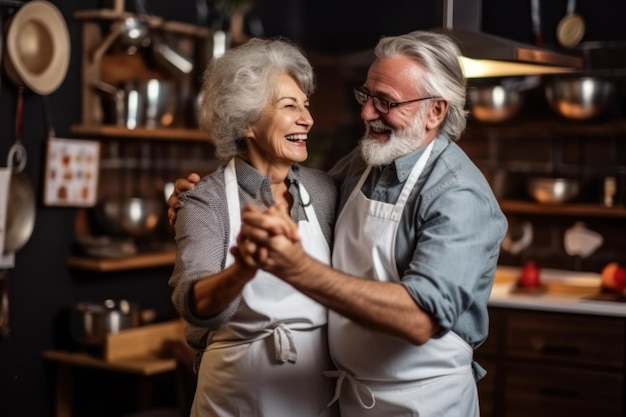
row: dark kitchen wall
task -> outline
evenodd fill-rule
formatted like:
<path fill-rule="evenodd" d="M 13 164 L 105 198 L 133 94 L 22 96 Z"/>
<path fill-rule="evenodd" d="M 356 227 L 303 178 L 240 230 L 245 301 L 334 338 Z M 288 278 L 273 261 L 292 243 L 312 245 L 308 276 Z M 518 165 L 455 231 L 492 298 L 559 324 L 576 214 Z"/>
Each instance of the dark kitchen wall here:
<path fill-rule="evenodd" d="M 15 267 L 9 270 L 11 335 L 7 340 L 0 340 L 0 415 L 4 417 L 49 417 L 53 416 L 54 369 L 44 362 L 41 355 L 43 350 L 65 348 L 69 343 L 64 313 L 67 307 L 80 300 L 124 297 L 136 301 L 143 307 L 157 310 L 159 319 L 175 317 L 169 302 L 168 278 L 171 271 L 170 267 L 102 274 L 69 269 L 66 262 L 73 249 L 76 210 L 71 208 L 55 208 L 42 206 L 39 198 L 34 232 L 27 245 L 16 254 Z M 355 51 L 372 46 L 381 35 L 397 34 L 415 29 L 424 29 L 439 25 L 440 1 L 393 0 L 389 1 L 348 0 L 257 0 L 255 10 L 262 22 L 267 35 L 284 35 L 294 39 L 310 50 L 330 54 Z M 59 89 L 50 95 L 55 130 L 58 137 L 71 137 L 69 126 L 80 121 L 80 25 L 72 18 L 75 11 L 111 6 L 112 1 L 78 0 L 58 0 L 53 2 L 62 12 L 68 24 L 72 47 L 69 73 Z M 531 41 L 529 0 L 483 0 L 483 26 L 485 31 L 527 42 Z M 29 91 L 25 98 L 23 140 L 28 152 L 26 173 L 34 185 L 37 195 L 41 197 L 43 160 L 45 153 L 46 130 L 41 98 Z M 588 23 L 588 34 L 584 40 L 626 40 L 626 29 L 623 24 L 624 8 L 622 0 L 579 0 L 576 4 Z M 13 140 L 13 120 L 17 89 L 3 74 L 0 95 L 0 161 L 4 159 Z M 147 0 L 147 12 L 167 18 L 196 24 L 195 0 Z M 558 20 L 565 12 L 566 0 L 542 2 L 546 44 L 554 44 L 554 31 Z M 331 103 L 333 90 L 322 85 L 327 81 L 329 86 L 338 80 L 331 78 L 332 70 L 320 68 L 320 95 L 314 98 L 314 103 Z M 324 114 L 329 123 L 316 125 L 320 132 L 332 133 L 336 116 Z M 109 399 L 115 398 L 116 388 L 99 385 L 97 389 L 106 389 L 110 394 Z M 132 10 L 133 1 L 127 1 L 128 8 Z M 89 384 L 80 389 L 89 390 Z"/>
<path fill-rule="evenodd" d="M 27 90 L 25 97 L 22 140 L 27 149 L 28 159 L 25 172 L 33 184 L 37 198 L 36 223 L 29 242 L 15 255 L 15 267 L 9 270 L 10 336 L 0 342 L 0 415 L 4 417 L 53 417 L 55 368 L 42 360 L 42 351 L 48 349 L 75 348 L 69 335 L 67 308 L 80 300 L 101 301 L 107 298 L 124 298 L 137 302 L 140 307 L 156 310 L 158 321 L 176 317 L 169 299 L 170 290 L 166 284 L 172 267 L 101 274 L 70 269 L 65 262 L 73 250 L 76 209 L 43 206 L 41 202 L 46 136 L 47 131 L 41 97 Z M 80 122 L 81 108 L 80 86 L 81 66 L 81 25 L 73 19 L 74 11 L 110 7 L 113 1 L 79 0 L 52 1 L 63 14 L 70 32 L 71 52 L 69 72 L 58 90 L 48 96 L 57 137 L 72 137 L 69 126 Z M 13 127 L 17 89 L 3 73 L 1 81 L 0 106 L 0 166 L 5 166 L 5 158 L 14 138 Z M 195 1 L 186 1 L 151 0 L 146 3 L 148 11 L 155 14 L 167 13 L 177 20 L 195 23 Z M 118 394 L 136 387 L 123 385 L 126 381 L 113 379 L 110 384 L 93 385 L 89 383 L 76 387 L 76 397 L 92 386 L 111 394 L 98 397 L 108 399 L 109 406 L 118 402 Z M 93 373 L 94 378 L 107 378 L 107 373 Z M 2 8 L 5 19 L 13 10 Z M 98 410 L 108 410 L 104 405 L 96 404 Z M 134 2 L 128 0 L 129 10 Z"/>

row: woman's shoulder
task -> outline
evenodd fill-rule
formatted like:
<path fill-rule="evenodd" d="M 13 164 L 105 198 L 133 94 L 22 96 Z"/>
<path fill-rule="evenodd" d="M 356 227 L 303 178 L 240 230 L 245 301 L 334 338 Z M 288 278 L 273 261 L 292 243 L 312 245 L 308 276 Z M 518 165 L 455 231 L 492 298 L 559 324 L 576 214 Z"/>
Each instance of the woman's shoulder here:
<path fill-rule="evenodd" d="M 293 166 L 293 170 L 297 176 L 299 180 L 303 182 L 305 186 L 310 185 L 315 185 L 319 187 L 323 187 L 334 190 L 335 186 L 334 182 L 331 176 L 326 172 L 320 169 L 297 164 Z"/>
<path fill-rule="evenodd" d="M 193 189 L 183 192 L 180 197 L 181 202 L 188 200 L 198 200 L 202 202 L 207 202 L 214 199 L 216 196 L 220 196 L 224 194 L 224 172 L 223 168 L 219 168 L 214 171 L 202 177 Z"/>

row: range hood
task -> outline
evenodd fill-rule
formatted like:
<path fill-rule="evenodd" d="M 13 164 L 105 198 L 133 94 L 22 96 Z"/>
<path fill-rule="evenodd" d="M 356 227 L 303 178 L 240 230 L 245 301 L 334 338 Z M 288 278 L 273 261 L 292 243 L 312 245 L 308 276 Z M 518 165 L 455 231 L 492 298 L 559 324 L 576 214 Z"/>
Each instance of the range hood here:
<path fill-rule="evenodd" d="M 443 28 L 437 28 L 433 31 L 445 33 L 455 40 L 463 55 L 461 59 L 467 78 L 498 77 L 549 74 L 573 72 L 581 71 L 583 67 L 583 58 L 555 52 L 539 47 L 528 45 L 485 33 L 480 32 L 482 5 L 481 0 L 465 0 L 459 1 L 455 4 L 454 0 L 443 0 Z"/>

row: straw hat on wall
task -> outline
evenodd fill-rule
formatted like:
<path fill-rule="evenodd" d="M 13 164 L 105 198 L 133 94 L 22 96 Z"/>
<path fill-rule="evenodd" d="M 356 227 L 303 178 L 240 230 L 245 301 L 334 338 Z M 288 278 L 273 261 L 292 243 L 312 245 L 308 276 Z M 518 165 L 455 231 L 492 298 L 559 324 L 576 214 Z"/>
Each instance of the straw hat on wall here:
<path fill-rule="evenodd" d="M 70 50 L 70 42 L 69 35 L 65 20 L 59 10 L 51 2 L 40 0 L 32 0 L 21 7 L 8 21 L 8 28 L 6 32 L 5 53 L 3 58 L 4 68 L 10 79 L 18 85 L 24 85 L 36 93 L 43 95 L 48 95 L 57 89 L 66 76 L 69 64 Z"/>

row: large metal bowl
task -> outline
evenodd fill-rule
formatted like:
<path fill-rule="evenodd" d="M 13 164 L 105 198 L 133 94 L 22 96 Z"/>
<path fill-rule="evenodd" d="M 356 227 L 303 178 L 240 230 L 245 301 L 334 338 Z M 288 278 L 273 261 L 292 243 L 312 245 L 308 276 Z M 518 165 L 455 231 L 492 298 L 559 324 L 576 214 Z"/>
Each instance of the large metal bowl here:
<path fill-rule="evenodd" d="M 527 185 L 528 191 L 531 197 L 533 197 L 537 202 L 547 204 L 558 204 L 570 201 L 576 197 L 579 191 L 579 184 L 575 179 L 544 177 L 535 177 L 530 179 Z"/>
<path fill-rule="evenodd" d="M 506 88 L 500 85 L 488 86 L 470 87 L 468 90 L 469 108 L 472 115 L 475 119 L 485 122 L 500 122 L 512 119 L 518 114 L 522 107 L 524 100 L 524 92 Z"/>
<path fill-rule="evenodd" d="M 125 199 L 105 201 L 96 207 L 96 218 L 98 223 L 107 233 L 115 235 L 129 235 L 135 237 L 143 236 L 155 229 L 162 219 L 165 212 L 165 204 L 161 198 L 140 198 L 134 197 Z"/>
<path fill-rule="evenodd" d="M 556 77 L 546 84 L 545 95 L 548 103 L 553 110 L 558 114 L 568 119 L 577 120 L 586 120 L 595 118 L 599 116 L 609 107 L 613 100 L 615 93 L 615 84 L 609 81 L 598 78 L 586 76 L 579 77 Z"/>

